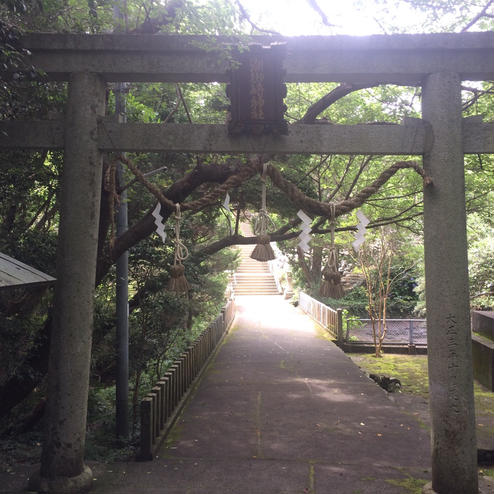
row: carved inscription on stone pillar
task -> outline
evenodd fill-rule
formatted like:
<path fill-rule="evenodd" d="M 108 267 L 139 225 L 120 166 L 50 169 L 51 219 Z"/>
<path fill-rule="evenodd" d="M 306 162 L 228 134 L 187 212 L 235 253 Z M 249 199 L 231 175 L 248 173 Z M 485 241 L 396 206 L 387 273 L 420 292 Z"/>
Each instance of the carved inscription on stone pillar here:
<path fill-rule="evenodd" d="M 446 318 L 447 324 L 447 328 L 446 332 L 447 336 L 447 366 L 449 378 L 448 395 L 448 401 L 450 410 L 456 414 L 460 414 L 460 401 L 457 382 L 458 382 L 459 359 L 458 354 L 458 338 L 457 317 L 453 314 L 450 313 Z"/>

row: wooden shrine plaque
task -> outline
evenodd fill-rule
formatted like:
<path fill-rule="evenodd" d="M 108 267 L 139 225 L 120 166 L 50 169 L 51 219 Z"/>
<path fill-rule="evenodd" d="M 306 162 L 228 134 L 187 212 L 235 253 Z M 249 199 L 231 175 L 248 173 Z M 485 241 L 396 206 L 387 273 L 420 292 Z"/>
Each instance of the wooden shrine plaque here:
<path fill-rule="evenodd" d="M 284 82 L 285 73 L 282 64 L 286 48 L 284 44 L 277 43 L 266 46 L 256 44 L 250 45 L 248 50 L 238 54 L 236 58 L 239 66 L 231 70 L 231 82 L 227 86 L 227 95 L 231 102 L 228 129 L 230 135 L 237 135 L 248 134 L 252 135 L 273 134 L 288 134 L 288 128 L 284 116 L 286 106 L 283 101 L 286 95 L 286 86 Z"/>

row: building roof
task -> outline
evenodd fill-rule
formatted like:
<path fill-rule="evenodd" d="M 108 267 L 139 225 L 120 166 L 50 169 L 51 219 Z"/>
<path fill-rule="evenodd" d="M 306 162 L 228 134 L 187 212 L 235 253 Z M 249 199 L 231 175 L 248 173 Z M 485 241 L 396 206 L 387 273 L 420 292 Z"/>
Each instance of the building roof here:
<path fill-rule="evenodd" d="M 51 276 L 0 252 L 0 290 L 10 287 L 21 287 L 37 285 L 50 284 L 54 283 L 57 280 Z"/>

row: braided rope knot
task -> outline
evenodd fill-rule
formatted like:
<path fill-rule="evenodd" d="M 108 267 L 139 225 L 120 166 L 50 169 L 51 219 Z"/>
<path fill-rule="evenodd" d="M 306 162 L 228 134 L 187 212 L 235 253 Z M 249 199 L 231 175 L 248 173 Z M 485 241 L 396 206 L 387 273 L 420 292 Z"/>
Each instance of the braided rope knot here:
<path fill-rule="evenodd" d="M 266 235 L 268 230 L 269 226 L 273 226 L 274 228 L 274 223 L 268 214 L 266 208 L 261 208 L 254 223 L 254 233 L 259 236 Z"/>
<path fill-rule="evenodd" d="M 185 268 L 182 262 L 188 257 L 189 253 L 187 248 L 180 239 L 180 225 L 182 216 L 181 213 L 180 204 L 178 203 L 174 205 L 176 210 L 175 215 L 175 243 L 174 262 L 170 270 L 170 278 L 168 286 L 169 290 L 179 293 L 187 293 L 190 289 L 189 285 L 185 277 Z"/>
<path fill-rule="evenodd" d="M 265 234 L 260 234 L 262 235 L 258 235 L 257 240 L 259 244 L 261 244 L 265 245 L 270 243 L 271 239 L 269 235 Z"/>
<path fill-rule="evenodd" d="M 264 162 L 261 177 L 261 207 L 254 223 L 254 232 L 257 236 L 257 244 L 251 254 L 251 258 L 264 262 L 275 259 L 275 255 L 270 243 L 270 236 L 267 234 L 269 226 L 274 227 L 274 223 L 268 215 L 266 203 L 266 177 L 267 163 Z"/>
<path fill-rule="evenodd" d="M 187 248 L 182 241 L 180 237 L 180 224 L 182 216 L 181 213 L 180 204 L 178 203 L 174 206 L 176 207 L 175 220 L 175 246 L 174 265 L 180 264 L 189 256 L 189 252 Z"/>
<path fill-rule="evenodd" d="M 189 255 L 189 252 L 187 248 L 181 241 L 177 241 L 175 247 L 175 260 L 181 263 L 183 261 L 187 259 Z"/>

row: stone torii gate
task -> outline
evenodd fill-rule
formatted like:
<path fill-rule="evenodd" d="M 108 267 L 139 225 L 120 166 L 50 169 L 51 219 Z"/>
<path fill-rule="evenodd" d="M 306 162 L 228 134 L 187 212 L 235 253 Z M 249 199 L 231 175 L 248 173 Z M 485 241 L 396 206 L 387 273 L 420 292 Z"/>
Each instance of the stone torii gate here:
<path fill-rule="evenodd" d="M 463 157 L 465 153 L 494 153 L 494 124 L 482 122 L 482 117 L 461 119 L 461 80 L 494 80 L 494 33 L 467 33 L 459 34 L 402 35 L 358 37 L 251 38 L 258 43 L 284 40 L 286 44 L 286 82 L 337 82 L 422 86 L 422 119 L 410 119 L 399 125 L 291 125 L 287 136 L 229 136 L 225 125 L 136 124 L 105 121 L 105 82 L 228 82 L 228 59 L 221 56 L 221 47 L 233 43 L 234 39 L 205 37 L 180 36 L 31 34 L 22 39 L 23 46 L 32 52 L 32 63 L 43 70 L 51 79 L 69 81 L 69 94 L 65 116 L 58 121 L 0 121 L 0 148 L 63 149 L 65 153 L 62 187 L 55 309 L 50 358 L 48 419 L 49 427 L 43 450 L 41 471 L 32 484 L 44 492 L 73 492 L 90 487 L 92 475 L 84 463 L 84 445 L 93 311 L 92 302 L 95 276 L 102 161 L 102 153 L 110 151 L 172 151 L 250 153 L 313 153 L 398 155 L 422 155 L 424 168 L 434 183 L 424 189 L 424 228 L 430 393 L 432 424 L 432 489 L 441 494 L 474 494 L 478 491 L 473 393 Z"/>

